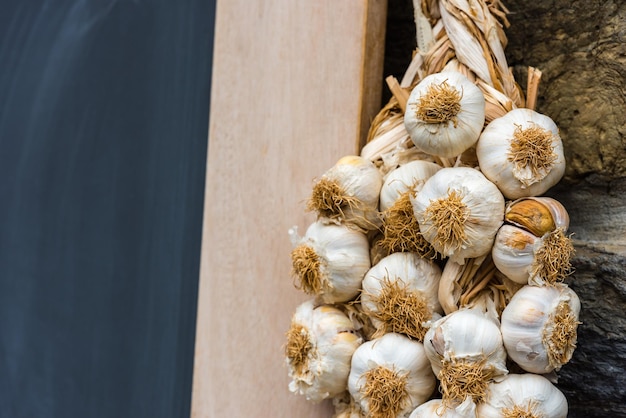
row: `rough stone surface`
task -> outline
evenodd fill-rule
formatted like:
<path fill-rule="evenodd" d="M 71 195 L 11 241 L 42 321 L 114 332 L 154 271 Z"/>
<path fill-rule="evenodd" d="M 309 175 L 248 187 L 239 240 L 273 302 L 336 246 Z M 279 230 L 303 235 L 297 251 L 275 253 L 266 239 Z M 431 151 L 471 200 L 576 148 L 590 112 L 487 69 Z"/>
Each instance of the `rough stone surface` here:
<path fill-rule="evenodd" d="M 507 32 L 510 41 L 506 50 L 511 66 L 535 66 L 543 72 L 538 105 L 538 110 L 552 117 L 560 128 L 565 147 L 568 166 L 565 177 L 578 178 L 590 174 L 597 174 L 614 178 L 626 176 L 626 145 L 624 140 L 626 126 L 626 1 L 588 0 L 575 1 L 567 0 L 544 1 L 530 0 L 511 0 L 506 3 L 511 12 L 509 18 L 511 25 Z"/>
<path fill-rule="evenodd" d="M 576 183 L 563 182 L 548 193 L 562 202 L 568 210 L 571 220 L 570 231 L 573 235 L 576 251 L 573 263 L 576 272 L 565 281 L 579 296 L 582 306 L 580 319 L 582 323 L 578 329 L 578 346 L 571 361 L 560 370 L 558 387 L 566 394 L 570 407 L 570 417 L 626 417 L 626 208 L 626 179 L 609 180 L 590 175 L 586 180 Z"/>
<path fill-rule="evenodd" d="M 539 94 L 537 110 L 553 118 L 561 130 L 568 166 L 564 180 L 548 193 L 562 202 L 569 211 L 576 254 L 573 262 L 576 272 L 566 280 L 582 301 L 582 309 L 577 348 L 571 361 L 560 370 L 558 387 L 566 394 L 570 407 L 569 418 L 626 417 L 626 91 L 626 2 L 595 0 L 509 0 L 504 3 L 510 9 L 507 54 L 510 65 L 514 66 L 517 80 L 524 86 L 527 66 L 538 67 L 543 73 Z M 388 64 L 385 68 L 385 75 L 401 76 L 410 58 L 404 51 L 411 51 L 416 45 L 405 25 L 412 20 L 411 0 L 389 0 L 388 37 L 399 24 L 403 29 L 394 34 L 394 48 L 387 53 Z"/>

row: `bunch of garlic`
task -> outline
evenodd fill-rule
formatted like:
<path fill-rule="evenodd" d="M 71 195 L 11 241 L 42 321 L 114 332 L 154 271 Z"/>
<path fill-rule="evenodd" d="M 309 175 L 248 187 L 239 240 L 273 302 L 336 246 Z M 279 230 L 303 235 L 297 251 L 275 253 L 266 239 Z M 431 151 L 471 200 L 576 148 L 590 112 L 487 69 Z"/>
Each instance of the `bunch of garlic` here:
<path fill-rule="evenodd" d="M 291 390 L 315 401 L 333 398 L 338 417 L 513 417 L 546 418 L 567 416 L 567 402 L 563 394 L 542 375 L 551 376 L 570 360 L 576 346 L 580 307 L 578 296 L 563 281 L 572 272 L 570 258 L 574 250 L 568 233 L 569 217 L 562 203 L 542 195 L 563 177 L 565 166 L 563 147 L 556 125 L 549 117 L 514 105 L 521 99 L 511 101 L 453 59 L 440 72 L 424 76 L 407 95 L 401 123 L 387 131 L 397 142 L 384 145 L 389 152 L 381 157 L 368 149 L 363 156 L 345 156 L 315 181 L 307 207 L 318 216 L 302 238 L 292 229 L 292 266 L 296 286 L 315 298 L 297 310 L 286 338 Z M 332 320 L 322 320 L 322 312 L 332 312 Z M 334 340 L 338 353 L 324 344 Z M 442 17 L 449 19 L 449 10 L 441 8 Z M 520 370 L 526 374 L 508 374 Z"/>

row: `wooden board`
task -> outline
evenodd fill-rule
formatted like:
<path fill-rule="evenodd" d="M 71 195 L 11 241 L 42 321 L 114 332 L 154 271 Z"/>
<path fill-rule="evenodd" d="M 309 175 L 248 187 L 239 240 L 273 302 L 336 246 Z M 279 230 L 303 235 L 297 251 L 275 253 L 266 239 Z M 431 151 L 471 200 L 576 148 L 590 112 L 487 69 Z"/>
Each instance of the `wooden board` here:
<path fill-rule="evenodd" d="M 386 0 L 320 0 L 305 2 L 286 0 L 229 0 L 218 2 L 217 6 L 202 253 L 192 403 L 192 417 L 323 417 L 332 415 L 329 404 L 313 405 L 288 391 L 288 379 L 283 355 L 284 336 L 296 306 L 308 297 L 293 288 L 289 254 L 292 248 L 286 231 L 296 224 L 302 234 L 314 216 L 305 213 L 305 206 L 313 181 L 345 154 L 354 154 L 380 104 Z"/>

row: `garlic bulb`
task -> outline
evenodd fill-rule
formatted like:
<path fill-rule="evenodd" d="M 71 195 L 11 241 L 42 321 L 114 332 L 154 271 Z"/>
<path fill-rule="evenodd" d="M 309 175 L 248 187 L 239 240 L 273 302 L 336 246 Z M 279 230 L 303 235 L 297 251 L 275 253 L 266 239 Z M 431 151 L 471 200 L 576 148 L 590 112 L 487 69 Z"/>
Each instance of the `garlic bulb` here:
<path fill-rule="evenodd" d="M 519 199 L 510 203 L 505 212 L 505 223 L 497 233 L 492 252 L 493 260 L 496 267 L 510 279 L 521 284 L 549 284 L 561 281 L 571 272 L 570 258 L 574 251 L 571 240 L 565 233 L 569 223 L 569 217 L 564 207 L 556 200 L 545 197 L 532 197 Z"/>
<path fill-rule="evenodd" d="M 416 193 L 420 191 L 425 181 L 442 168 L 438 165 L 430 162 L 417 160 L 407 163 L 389 173 L 381 189 L 380 202 L 382 213 L 382 223 L 383 238 L 377 243 L 387 254 L 395 252 L 414 252 L 425 258 L 431 258 L 435 256 L 436 252 L 430 243 L 424 239 L 420 231 L 418 222 L 414 214 L 411 199 Z"/>
<path fill-rule="evenodd" d="M 349 318 L 338 309 L 327 305 L 315 307 L 313 301 L 308 301 L 298 306 L 292 320 L 290 329 L 287 333 L 286 360 L 290 376 L 292 380 L 289 385 L 290 391 L 303 395 L 309 400 L 316 402 L 341 394 L 346 390 L 352 354 L 362 342 L 362 338 L 356 333 Z"/>
<path fill-rule="evenodd" d="M 436 383 L 435 377 L 432 373 L 429 362 L 425 355 L 422 343 L 410 339 L 399 334 L 389 333 L 379 338 L 363 343 L 353 354 L 348 382 L 348 390 L 365 415 L 371 418 L 405 417 L 419 405 L 427 400 L 434 391 Z"/>
<path fill-rule="evenodd" d="M 495 235 L 504 220 L 504 198 L 495 185 L 488 180 L 477 170 L 465 167 L 442 168 L 426 181 L 423 188 L 412 201 L 414 212 L 423 236 L 438 252 L 456 262 L 463 264 L 465 258 L 473 258 L 488 254 L 491 249 Z"/>
<path fill-rule="evenodd" d="M 482 418 L 566 418 L 568 413 L 568 405 L 567 400 L 561 391 L 554 386 L 549 380 L 542 376 L 534 374 L 510 374 L 500 382 L 490 384 L 485 402 L 479 405 L 477 409 L 477 417 Z"/>
<path fill-rule="evenodd" d="M 562 142 L 556 124 L 548 117 L 529 109 L 514 109 L 503 116 L 494 120 L 486 126 L 481 135 L 476 146 L 476 151 L 480 167 L 485 176 L 500 188 L 504 196 L 509 199 L 516 199 L 520 197 L 541 195 L 561 179 L 565 170 L 565 161 Z"/>
<path fill-rule="evenodd" d="M 394 253 L 384 258 L 367 272 L 362 283 L 361 305 L 365 313 L 369 315 L 378 332 L 373 336 L 377 337 L 389 332 L 404 334 L 421 342 L 426 332 L 425 323 L 433 319 L 438 319 L 442 311 L 437 297 L 441 270 L 436 264 L 413 253 Z"/>
<path fill-rule="evenodd" d="M 503 311 L 501 319 L 501 328 L 504 344 L 510 358 L 514 361 L 523 369 L 531 373 L 544 374 L 558 369 L 570 360 L 576 346 L 578 321 L 580 309 L 580 302 L 576 293 L 564 284 L 558 283 L 551 286 L 534 286 L 526 285 L 517 292 Z"/>
<path fill-rule="evenodd" d="M 379 194 L 382 184 L 382 176 L 376 167 L 371 161 L 359 156 L 346 156 L 341 159 L 320 178 L 314 185 L 311 197 L 308 203 L 308 209 L 316 211 L 320 217 L 327 222 L 340 223 L 350 223 L 358 226 L 366 230 L 376 229 L 380 223 L 378 217 L 378 204 Z"/>
<path fill-rule="evenodd" d="M 484 124 L 485 116 L 485 97 L 479 88 L 459 72 L 448 71 L 429 75 L 421 80 L 411 92 L 408 100 L 404 117 L 404 124 L 413 142 L 417 148 L 427 153 L 442 157 L 456 157 L 476 143 Z"/>
<path fill-rule="evenodd" d="M 409 418 L 430 418 L 434 417 L 441 418 L 476 418 L 476 405 L 471 400 L 471 398 L 467 398 L 463 403 L 455 407 L 449 406 L 441 399 L 433 399 L 421 405 L 412 412 Z"/>
<path fill-rule="evenodd" d="M 389 173 L 385 179 L 380 191 L 380 210 L 385 211 L 392 207 L 399 198 L 408 191 L 418 192 L 426 181 L 442 167 L 429 161 L 415 160 L 402 165 Z"/>
<path fill-rule="evenodd" d="M 368 240 L 364 233 L 344 225 L 325 224 L 321 221 L 316 221 L 309 226 L 304 237 L 298 238 L 295 227 L 290 231 L 291 239 L 295 246 L 291 253 L 292 265 L 297 287 L 309 294 L 318 295 L 324 303 L 345 302 L 357 296 L 360 290 L 362 278 L 371 266 Z"/>
<path fill-rule="evenodd" d="M 507 374 L 506 361 L 507 354 L 505 350 L 499 328 L 495 321 L 489 314 L 477 309 L 464 308 L 449 314 L 433 323 L 425 336 L 424 345 L 434 373 L 440 381 L 440 389 L 446 406 L 456 406 L 464 402 L 469 397 L 473 402 L 478 403 L 484 400 L 488 384 L 493 381 L 497 381 Z"/>

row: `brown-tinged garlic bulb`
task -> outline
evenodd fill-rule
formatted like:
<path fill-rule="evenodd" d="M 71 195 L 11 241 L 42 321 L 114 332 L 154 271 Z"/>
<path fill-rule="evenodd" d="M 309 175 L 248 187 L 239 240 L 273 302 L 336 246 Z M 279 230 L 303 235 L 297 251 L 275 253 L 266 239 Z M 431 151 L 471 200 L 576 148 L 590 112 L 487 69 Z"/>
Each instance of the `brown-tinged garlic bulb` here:
<path fill-rule="evenodd" d="M 435 389 L 436 380 L 431 370 L 429 361 L 426 357 L 422 343 L 412 340 L 400 334 L 390 333 L 378 338 L 361 344 L 353 354 L 348 384 L 349 391 L 354 400 L 358 403 L 365 416 L 372 418 L 383 418 L 406 417 L 419 405 L 427 400 Z"/>
<path fill-rule="evenodd" d="M 506 198 L 513 199 L 529 196 L 539 196 L 557 183 L 563 176 L 565 169 L 565 161 L 562 142 L 556 124 L 548 117 L 529 109 L 513 109 L 505 115 L 494 120 L 486 126 L 481 135 L 476 146 L 476 152 L 481 170 L 489 180 L 496 184 Z"/>
<path fill-rule="evenodd" d="M 412 91 L 409 97 L 404 118 L 404 124 L 413 142 L 417 148 L 429 154 L 447 158 L 456 157 L 476 143 L 482 130 L 485 118 L 485 99 L 481 90 L 473 83 L 460 73 L 452 71 L 446 71 L 429 75 L 420 81 Z"/>
<path fill-rule="evenodd" d="M 564 284 L 558 283 L 551 286 L 534 286 L 526 285 L 515 294 L 502 313 L 501 322 L 501 330 L 505 347 L 510 358 L 514 361 L 523 369 L 532 373 L 545 374 L 558 369 L 570 360 L 575 349 L 577 340 L 577 328 L 579 324 L 580 301 L 576 293 Z"/>
<path fill-rule="evenodd" d="M 353 224 L 365 230 L 374 230 L 380 225 L 378 214 L 378 205 L 379 195 L 382 184 L 382 176 L 376 167 L 371 161 L 359 156 L 344 156 L 315 183 L 307 206 L 309 210 L 316 211 L 321 219 L 327 222 Z"/>
<path fill-rule="evenodd" d="M 382 212 L 383 226 L 382 224 L 383 237 L 378 243 L 387 253 L 400 252 L 414 252 L 429 259 L 437 254 L 431 244 L 425 240 L 420 231 L 418 222 L 414 214 L 411 200 L 422 188 L 427 179 L 442 168 L 438 164 L 420 160 L 410 162 L 401 166 L 389 173 L 381 189 L 380 198 L 380 208 Z"/>
<path fill-rule="evenodd" d="M 566 418 L 568 413 L 568 404 L 564 394 L 543 376 L 529 373 L 525 374 L 509 374 L 500 382 L 490 384 L 485 402 L 477 406 L 477 418 Z"/>
<path fill-rule="evenodd" d="M 439 267 L 431 261 L 422 258 L 414 253 L 394 253 L 384 258 L 369 270 L 363 279 L 362 286 L 361 304 L 364 312 L 369 315 L 377 330 L 373 337 L 379 337 L 388 332 L 399 333 L 422 342 L 427 329 L 426 322 L 440 317 L 442 312 L 437 296 L 441 271 Z"/>
<path fill-rule="evenodd" d="M 369 243 L 365 234 L 359 231 L 344 225 L 327 224 L 318 220 L 310 225 L 304 237 L 298 238 L 296 228 L 291 229 L 290 233 L 294 248 L 291 253 L 292 263 L 296 286 L 308 294 L 319 296 L 322 302 L 327 303 L 345 302 L 352 299 L 358 295 L 363 277 L 371 266 L 370 261 Z"/>
<path fill-rule="evenodd" d="M 290 328 L 287 333 L 287 343 L 285 348 L 287 365 L 289 370 L 289 375 L 292 380 L 289 385 L 290 391 L 305 396 L 307 400 L 317 402 L 343 393 L 346 389 L 352 354 L 363 341 L 355 330 L 349 318 L 338 309 L 328 305 L 315 306 L 313 301 L 308 301 L 298 306 L 292 319 Z"/>
<path fill-rule="evenodd" d="M 530 197 L 516 200 L 508 204 L 505 214 L 505 223 L 498 231 L 492 250 L 493 261 L 497 268 L 510 279 L 521 284 L 534 284 L 538 285 L 549 284 L 562 281 L 572 270 L 570 260 L 574 250 L 570 237 L 566 235 L 569 224 L 569 217 L 563 205 L 554 199 L 546 197 Z"/>
<path fill-rule="evenodd" d="M 464 308 L 449 314 L 433 323 L 425 336 L 424 345 L 434 373 L 440 381 L 440 390 L 446 406 L 457 406 L 471 397 L 473 403 L 481 403 L 485 398 L 488 384 L 499 380 L 508 373 L 506 366 L 506 353 L 499 328 L 495 318 L 491 314 L 480 309 Z"/>
<path fill-rule="evenodd" d="M 496 232 L 504 220 L 504 199 L 498 188 L 477 170 L 465 167 L 442 168 L 426 181 L 422 189 L 412 201 L 414 212 L 424 238 L 441 254 L 462 265 L 465 259 L 483 256 L 490 252 Z"/>

